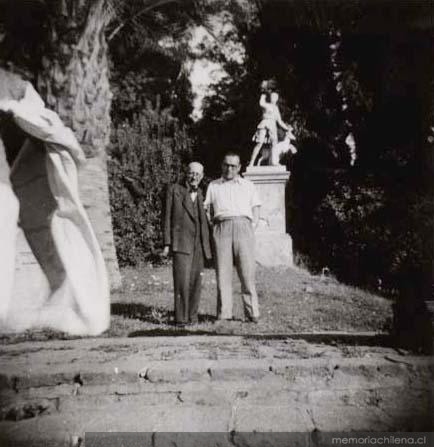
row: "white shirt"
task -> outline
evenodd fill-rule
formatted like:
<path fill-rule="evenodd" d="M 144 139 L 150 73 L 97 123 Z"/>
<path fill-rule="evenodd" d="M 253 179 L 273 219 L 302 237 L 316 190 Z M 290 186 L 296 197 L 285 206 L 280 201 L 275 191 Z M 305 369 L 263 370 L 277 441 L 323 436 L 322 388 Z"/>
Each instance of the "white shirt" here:
<path fill-rule="evenodd" d="M 208 187 L 204 204 L 205 208 L 212 208 L 214 219 L 219 220 L 232 217 L 247 217 L 253 221 L 252 208 L 262 205 L 253 182 L 238 176 L 231 180 L 226 180 L 222 178 L 211 182 Z"/>
<path fill-rule="evenodd" d="M 194 203 L 197 197 L 197 191 L 191 191 L 189 192 L 192 202 Z"/>

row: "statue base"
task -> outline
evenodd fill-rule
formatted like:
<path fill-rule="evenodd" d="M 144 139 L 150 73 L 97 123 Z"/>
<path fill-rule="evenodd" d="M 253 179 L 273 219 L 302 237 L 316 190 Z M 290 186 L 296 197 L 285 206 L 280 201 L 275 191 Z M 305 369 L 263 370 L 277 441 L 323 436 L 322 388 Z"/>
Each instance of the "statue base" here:
<path fill-rule="evenodd" d="M 259 231 L 255 233 L 256 240 L 255 249 L 255 259 L 258 264 L 265 267 L 275 267 L 279 266 L 294 267 L 293 258 L 292 239 L 289 234 L 282 234 L 264 233 Z"/>
<path fill-rule="evenodd" d="M 260 166 L 248 167 L 243 176 L 254 183 L 262 202 L 259 224 L 255 235 L 256 237 L 255 257 L 258 264 L 269 267 L 278 266 L 282 266 L 293 267 L 293 261 L 292 239 L 286 230 L 286 216 L 285 195 L 286 185 L 291 173 L 287 171 L 285 166 L 279 165 L 277 166 Z"/>

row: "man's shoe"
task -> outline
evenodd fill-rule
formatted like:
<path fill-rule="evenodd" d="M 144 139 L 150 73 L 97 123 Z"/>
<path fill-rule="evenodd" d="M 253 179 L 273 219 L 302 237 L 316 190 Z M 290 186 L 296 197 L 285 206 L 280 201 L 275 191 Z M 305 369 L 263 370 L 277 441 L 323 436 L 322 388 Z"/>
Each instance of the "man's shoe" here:
<path fill-rule="evenodd" d="M 248 322 L 255 323 L 253 324 L 258 324 L 259 320 L 257 317 L 247 317 L 245 321 Z"/>
<path fill-rule="evenodd" d="M 232 316 L 231 318 L 225 318 L 219 317 L 213 322 L 217 323 L 219 322 L 230 321 L 232 320 Z"/>

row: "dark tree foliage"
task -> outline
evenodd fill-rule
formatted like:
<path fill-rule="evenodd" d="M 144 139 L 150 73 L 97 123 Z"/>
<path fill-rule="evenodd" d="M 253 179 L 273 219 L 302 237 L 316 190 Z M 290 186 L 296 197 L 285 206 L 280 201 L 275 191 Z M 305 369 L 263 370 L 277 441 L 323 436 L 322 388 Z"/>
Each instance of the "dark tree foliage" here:
<path fill-rule="evenodd" d="M 163 108 L 157 98 L 155 106 L 148 101 L 141 113 L 135 116 L 132 122 L 125 121 L 114 128 L 112 134 L 112 142 L 109 153 L 110 198 L 115 241 L 119 263 L 123 265 L 135 265 L 150 259 L 158 259 L 157 253 L 161 245 L 161 214 L 164 190 L 168 183 L 182 180 L 183 167 L 191 156 L 192 143 L 185 128 L 173 114 L 170 109 Z"/>
<path fill-rule="evenodd" d="M 257 1 L 257 21 L 249 29 L 239 15 L 235 22 L 239 41 L 243 42 L 247 54 L 243 66 L 225 65 L 230 77 L 216 87 L 213 95 L 207 100 L 204 117 L 198 128 L 204 159 L 213 165 L 225 149 L 235 147 L 247 158 L 252 149 L 251 137 L 259 118 L 259 84 L 264 79 L 275 79 L 281 94 L 283 118 L 294 125 L 299 153 L 289 162 L 292 174 L 290 186 L 289 225 L 298 259 L 315 272 L 328 265 L 341 280 L 374 288 L 390 295 L 402 292 L 409 281 L 429 278 L 432 265 L 434 222 L 432 145 L 434 60 L 433 49 L 432 9 L 428 2 L 352 1 L 307 1 L 287 2 Z M 345 140 L 349 130 L 355 137 L 357 158 L 353 167 Z M 413 295 L 420 293 L 420 286 L 414 286 Z"/>
<path fill-rule="evenodd" d="M 36 77 L 37 72 L 40 70 L 42 55 L 49 39 L 49 16 L 48 5 L 42 1 L 30 1 L 26 2 L 22 1 L 17 2 L 12 0 L 0 0 L 0 60 L 4 63 L 12 64 L 16 69 L 20 70 L 31 79 Z"/>
<path fill-rule="evenodd" d="M 186 123 L 190 123 L 193 97 L 186 60 L 193 60 L 194 56 L 189 45 L 192 30 L 198 25 L 208 27 L 209 17 L 231 1 L 225 0 L 215 0 L 211 2 L 207 0 L 154 0 L 149 7 L 148 2 L 123 0 L 116 6 L 118 19 L 108 34 L 108 38 L 112 63 L 112 82 L 114 93 L 112 114 L 113 120 L 131 119 L 135 113 L 141 112 L 147 100 L 154 101 L 157 96 L 163 107 L 172 107 L 173 114 Z"/>
<path fill-rule="evenodd" d="M 191 86 L 185 66 L 185 59 L 190 56 L 188 44 L 190 26 L 195 23 L 195 2 L 166 1 L 152 2 L 153 8 L 148 8 L 142 1 L 122 1 L 117 6 L 117 21 L 108 32 L 108 38 L 111 60 L 111 82 L 113 94 L 112 117 L 113 123 L 109 165 L 111 208 L 118 259 L 121 265 L 134 265 L 141 262 L 159 259 L 156 255 L 161 244 L 161 224 L 162 194 L 166 185 L 177 180 L 182 176 L 183 164 L 191 158 L 192 142 L 186 127 L 192 108 L 192 97 Z"/>
<path fill-rule="evenodd" d="M 188 40 L 189 27 L 194 21 L 190 13 L 195 6 L 190 2 L 186 2 L 187 7 L 183 6 L 181 2 L 171 1 L 163 2 L 162 6 L 151 9 L 143 8 L 142 2 L 122 2 L 121 14 L 124 18 L 108 35 L 112 65 L 111 79 L 114 92 L 112 116 L 115 121 L 120 121 L 131 118 L 145 107 L 146 101 L 154 101 L 158 95 L 163 107 L 172 106 L 174 114 L 186 123 L 192 108 L 192 96 L 190 83 L 184 66 L 185 60 L 189 55 Z"/>

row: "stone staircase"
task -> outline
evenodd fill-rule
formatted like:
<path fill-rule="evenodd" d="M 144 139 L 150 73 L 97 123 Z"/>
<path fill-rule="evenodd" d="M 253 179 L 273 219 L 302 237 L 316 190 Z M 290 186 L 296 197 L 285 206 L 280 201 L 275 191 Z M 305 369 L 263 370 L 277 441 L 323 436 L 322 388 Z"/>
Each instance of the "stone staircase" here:
<path fill-rule="evenodd" d="M 291 339 L 257 340 L 238 337 L 197 337 L 159 337 L 143 339 L 90 339 L 17 344 L 0 347 L 2 366 L 0 377 L 1 399 L 0 446 L 10 446 L 125 446 L 226 445 L 230 446 L 265 445 L 320 445 L 321 436 L 331 432 L 363 431 L 368 432 L 412 431 L 427 432 L 434 429 L 434 361 L 432 357 L 417 357 L 390 348 L 359 346 L 333 346 Z M 92 432 L 105 432 L 97 436 Z"/>

